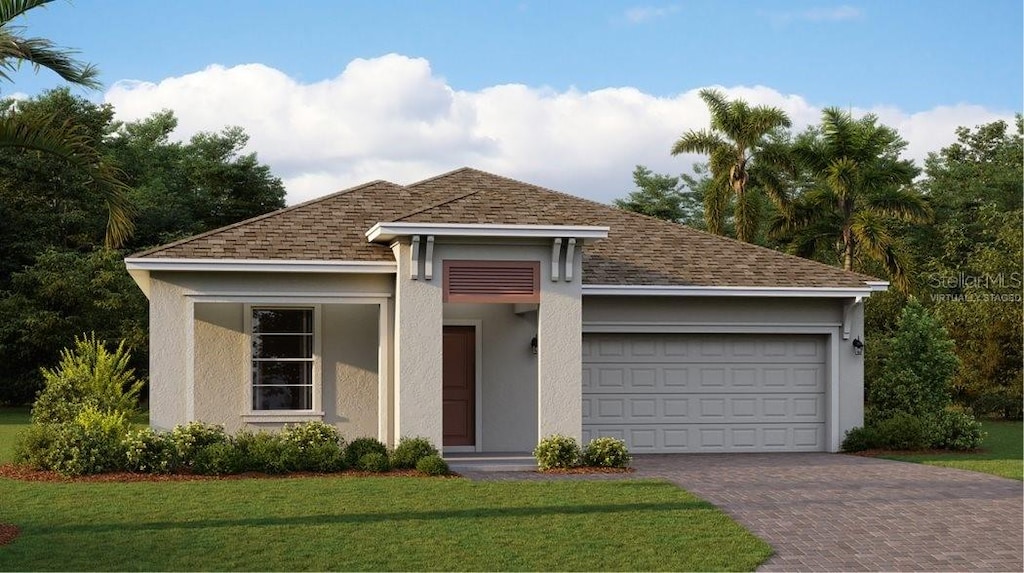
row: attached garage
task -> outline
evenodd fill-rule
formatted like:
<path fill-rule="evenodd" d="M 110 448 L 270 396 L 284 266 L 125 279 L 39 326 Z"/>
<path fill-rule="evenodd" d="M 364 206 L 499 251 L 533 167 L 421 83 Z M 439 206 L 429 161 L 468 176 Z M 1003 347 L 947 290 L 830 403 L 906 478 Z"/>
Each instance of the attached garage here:
<path fill-rule="evenodd" d="M 583 439 L 606 435 L 623 438 L 634 453 L 689 452 L 828 451 L 826 424 L 828 420 L 829 337 L 821 334 L 712 334 L 588 333 L 583 336 Z"/>

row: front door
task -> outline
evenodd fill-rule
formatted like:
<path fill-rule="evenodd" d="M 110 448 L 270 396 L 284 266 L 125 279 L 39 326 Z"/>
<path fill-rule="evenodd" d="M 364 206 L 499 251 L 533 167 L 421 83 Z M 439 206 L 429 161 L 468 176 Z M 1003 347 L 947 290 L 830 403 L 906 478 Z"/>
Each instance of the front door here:
<path fill-rule="evenodd" d="M 476 441 L 475 430 L 476 415 L 475 410 L 476 335 L 474 326 L 443 326 L 443 443 L 444 447 L 455 446 L 474 446 Z"/>

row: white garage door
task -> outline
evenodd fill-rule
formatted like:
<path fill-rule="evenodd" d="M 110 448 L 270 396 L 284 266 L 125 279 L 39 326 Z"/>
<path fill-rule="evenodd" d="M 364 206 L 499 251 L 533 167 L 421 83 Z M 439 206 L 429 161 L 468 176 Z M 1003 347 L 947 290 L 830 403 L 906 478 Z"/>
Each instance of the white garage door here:
<path fill-rule="evenodd" d="M 624 439 L 634 453 L 656 452 L 821 451 L 825 450 L 827 347 L 825 336 L 807 335 L 586 334 L 583 339 L 583 437 L 612 436 Z"/>

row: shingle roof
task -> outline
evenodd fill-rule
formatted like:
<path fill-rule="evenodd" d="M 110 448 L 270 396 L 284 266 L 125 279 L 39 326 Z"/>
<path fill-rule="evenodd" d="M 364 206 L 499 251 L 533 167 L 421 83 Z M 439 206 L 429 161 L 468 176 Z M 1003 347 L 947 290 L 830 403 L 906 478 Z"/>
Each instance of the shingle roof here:
<path fill-rule="evenodd" d="M 862 287 L 874 278 L 675 224 L 466 167 L 404 187 L 379 180 L 135 255 L 152 258 L 388 261 L 394 258 L 389 248 L 367 242 L 364 232 L 378 222 L 534 224 L 609 226 L 609 238 L 587 245 L 583 251 L 583 279 L 585 284 L 783 287 Z"/>

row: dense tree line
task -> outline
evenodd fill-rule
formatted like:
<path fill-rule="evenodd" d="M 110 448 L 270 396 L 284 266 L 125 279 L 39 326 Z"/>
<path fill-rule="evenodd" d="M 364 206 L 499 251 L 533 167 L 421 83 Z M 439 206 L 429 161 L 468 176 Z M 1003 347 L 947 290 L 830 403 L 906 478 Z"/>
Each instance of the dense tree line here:
<path fill-rule="evenodd" d="M 40 367 L 53 364 L 61 349 L 72 344 L 75 336 L 95 331 L 97 338 L 113 341 L 124 339 L 133 350 L 133 366 L 144 376 L 148 365 L 147 303 L 125 270 L 123 259 L 128 254 L 283 207 L 285 191 L 280 180 L 252 154 L 243 153 L 248 138 L 240 128 L 227 128 L 217 133 L 199 133 L 185 143 L 170 140 L 177 123 L 169 110 L 136 122 L 116 122 L 112 106 L 95 104 L 62 88 L 25 101 L 3 101 L 0 113 L 16 114 L 21 118 L 46 117 L 74 129 L 107 165 L 117 166 L 125 187 L 123 208 L 134 231 L 121 237 L 119 249 L 110 248 L 107 241 L 110 206 L 91 184 L 91 175 L 56 155 L 18 147 L 0 147 L 0 365 L 0 402 L 21 403 L 31 400 L 41 384 Z"/>
<path fill-rule="evenodd" d="M 741 239 L 892 281 L 891 290 L 869 298 L 866 308 L 868 339 L 865 379 L 869 389 L 887 355 L 886 341 L 908 301 L 915 300 L 937 317 L 954 342 L 960 364 L 953 379 L 953 397 L 979 414 L 1019 419 L 1022 414 L 1022 260 L 1024 173 L 1024 122 L 1019 114 L 1012 126 L 1003 121 L 956 129 L 957 142 L 929 155 L 922 168 L 900 156 L 907 143 L 871 114 L 857 119 L 837 108 L 824 109 L 821 122 L 796 135 L 788 132 L 789 121 L 780 110 L 727 101 L 715 91 L 701 93 L 711 112 L 711 130 L 685 132 L 670 153 L 701 152 L 709 158 L 690 175 L 674 176 L 654 173 L 641 165 L 633 172 L 636 189 L 614 203 L 619 207 Z"/>

